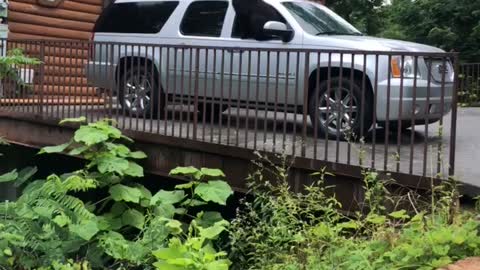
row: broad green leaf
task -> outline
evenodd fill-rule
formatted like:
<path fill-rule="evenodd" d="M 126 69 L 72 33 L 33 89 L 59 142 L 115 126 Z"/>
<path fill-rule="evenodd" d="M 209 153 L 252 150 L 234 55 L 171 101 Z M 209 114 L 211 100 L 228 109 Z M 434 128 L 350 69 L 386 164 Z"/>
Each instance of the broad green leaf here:
<path fill-rule="evenodd" d="M 121 201 L 139 203 L 141 198 L 142 198 L 142 193 L 138 188 L 134 188 L 126 186 L 121 184 L 116 184 L 118 185 L 113 186 L 109 189 L 109 193 L 110 193 L 113 200 L 117 201 Z"/>
<path fill-rule="evenodd" d="M 127 175 L 134 177 L 143 177 L 144 175 L 143 167 L 142 167 L 136 163 L 129 160 L 127 169 L 124 170 L 124 174 Z"/>
<path fill-rule="evenodd" d="M 124 158 L 128 157 L 130 154 L 130 149 L 126 146 L 122 144 L 110 143 L 105 143 L 105 144 L 111 153 L 114 155 Z"/>
<path fill-rule="evenodd" d="M 15 181 L 18 177 L 18 173 L 17 170 L 14 170 L 10 172 L 2 175 L 0 175 L 0 183 L 9 182 Z"/>
<path fill-rule="evenodd" d="M 74 136 L 74 140 L 79 143 L 83 143 L 88 146 L 90 146 L 103 142 L 107 141 L 109 138 L 108 133 L 103 130 L 90 126 L 82 126 L 76 131 Z"/>
<path fill-rule="evenodd" d="M 162 261 L 160 262 L 156 262 L 152 264 L 157 268 L 155 269 L 162 270 L 185 270 L 185 268 L 180 266 L 172 265 L 166 262 Z"/>
<path fill-rule="evenodd" d="M 211 178 L 220 178 L 225 177 L 224 172 L 218 169 L 202 168 L 201 168 L 200 172 L 201 170 L 202 175 L 207 176 Z"/>
<path fill-rule="evenodd" d="M 80 116 L 82 117 L 74 118 L 68 118 L 61 120 L 59 124 L 62 125 L 68 123 L 85 123 L 87 121 L 85 116 Z"/>
<path fill-rule="evenodd" d="M 129 225 L 133 227 L 137 228 L 141 230 L 143 228 L 145 221 L 145 217 L 142 213 L 137 210 L 133 209 L 128 209 L 130 210 L 125 211 L 122 216 L 122 223 L 125 225 Z"/>
<path fill-rule="evenodd" d="M 100 130 L 105 133 L 106 133 L 109 138 L 118 139 L 120 139 L 122 136 L 121 131 L 115 127 L 114 127 L 111 125 L 116 123 L 115 122 L 111 120 L 106 119 L 104 120 L 89 124 L 89 126 Z"/>
<path fill-rule="evenodd" d="M 214 225 L 207 228 L 203 228 L 199 227 L 200 235 L 202 237 L 208 239 L 216 239 L 222 232 L 226 230 L 226 226 L 228 225 L 228 222 L 224 220 L 217 222 Z"/>
<path fill-rule="evenodd" d="M 116 173 L 120 175 L 124 175 L 124 171 L 125 173 L 130 167 L 130 166 L 129 162 L 125 159 L 109 155 L 105 155 L 99 158 L 98 157 L 97 163 L 98 171 L 103 174 L 106 173 Z"/>
<path fill-rule="evenodd" d="M 222 216 L 219 212 L 207 211 L 209 212 L 201 212 L 197 214 L 197 218 L 195 220 L 198 225 L 199 226 L 205 228 L 212 226 L 217 222 L 224 220 Z"/>
<path fill-rule="evenodd" d="M 183 190 L 179 190 L 169 191 L 161 190 L 155 194 L 152 198 L 150 202 L 151 205 L 157 205 L 158 203 L 163 204 L 175 204 L 181 201 L 185 198 L 185 193 Z"/>
<path fill-rule="evenodd" d="M 38 170 L 37 167 L 26 167 L 19 172 L 18 175 L 17 179 L 14 184 L 15 187 L 19 187 L 27 181 L 35 174 L 36 174 Z"/>
<path fill-rule="evenodd" d="M 153 255 L 158 259 L 163 260 L 167 260 L 183 257 L 183 251 L 175 247 L 170 247 L 166 248 L 162 248 L 153 252 Z"/>
<path fill-rule="evenodd" d="M 205 269 L 206 270 L 228 270 L 230 265 L 230 262 L 227 260 L 218 260 L 206 264 Z"/>
<path fill-rule="evenodd" d="M 169 219 L 165 225 L 165 226 L 171 230 L 174 235 L 182 233 L 182 223 L 180 221 L 172 219 Z"/>
<path fill-rule="evenodd" d="M 193 177 L 198 180 L 201 176 L 201 171 L 196 168 L 191 166 L 189 167 L 178 167 L 170 171 L 170 175 L 175 176 L 189 176 Z"/>
<path fill-rule="evenodd" d="M 71 144 L 71 142 L 66 142 L 68 143 L 60 144 L 62 145 L 44 147 L 39 151 L 39 154 L 41 154 L 48 153 L 46 154 L 55 153 L 61 153 L 65 151 Z"/>
<path fill-rule="evenodd" d="M 226 205 L 227 199 L 233 194 L 233 190 L 225 181 L 217 180 L 215 181 L 210 181 L 207 183 L 200 183 L 195 189 L 195 194 L 197 195 L 205 201 L 209 202 L 210 201 L 217 203 L 221 205 Z"/>
<path fill-rule="evenodd" d="M 193 187 L 195 183 L 196 182 L 190 181 L 192 182 L 189 182 L 185 184 L 180 184 L 175 186 L 175 189 L 189 189 Z"/>
<path fill-rule="evenodd" d="M 59 215 L 57 215 L 53 220 L 58 226 L 63 227 L 64 227 L 72 221 L 65 215 L 63 214 Z"/>
<path fill-rule="evenodd" d="M 110 210 L 109 214 L 111 214 L 115 217 L 122 215 L 128 208 L 126 204 L 122 202 L 114 202 Z"/>
<path fill-rule="evenodd" d="M 83 146 L 82 146 L 72 149 L 68 154 L 73 156 L 77 156 L 81 154 L 90 148 L 90 147 L 85 145 Z"/>
<path fill-rule="evenodd" d="M 161 204 L 153 209 L 156 216 L 165 217 L 163 218 L 171 219 L 173 218 L 176 212 L 176 210 L 174 206 L 170 204 Z"/>
<path fill-rule="evenodd" d="M 386 221 L 386 217 L 382 215 L 373 214 L 369 214 L 366 219 L 367 221 L 367 222 L 378 225 L 384 224 Z"/>
<path fill-rule="evenodd" d="M 129 155 L 130 158 L 137 159 L 143 159 L 147 158 L 147 156 L 144 152 L 140 151 L 135 151 L 137 152 L 131 152 Z"/>
<path fill-rule="evenodd" d="M 71 232 L 74 233 L 83 239 L 87 241 L 91 240 L 92 237 L 99 232 L 98 226 L 96 221 L 94 220 L 86 220 L 88 221 L 83 221 L 79 224 L 71 224 L 69 227 Z"/>
<path fill-rule="evenodd" d="M 195 199 L 188 199 L 181 203 L 181 206 L 188 207 L 194 207 L 203 206 L 208 204 L 207 202 Z"/>
<path fill-rule="evenodd" d="M 389 216 L 395 219 L 407 219 L 411 217 L 407 214 L 406 210 L 403 209 L 403 210 L 398 211 L 390 213 Z"/>

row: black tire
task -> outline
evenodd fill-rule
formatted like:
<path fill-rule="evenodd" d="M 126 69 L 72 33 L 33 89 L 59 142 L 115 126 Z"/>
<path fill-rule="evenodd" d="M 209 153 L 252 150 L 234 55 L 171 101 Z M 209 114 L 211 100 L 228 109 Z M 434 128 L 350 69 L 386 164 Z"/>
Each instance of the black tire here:
<path fill-rule="evenodd" d="M 119 102 L 126 115 L 137 116 L 157 116 L 163 113 L 165 102 L 165 96 L 158 84 L 158 76 L 155 69 L 152 68 L 151 64 L 137 63 L 134 62 L 134 64 L 129 66 L 123 71 L 121 73 L 118 92 L 118 96 Z M 136 93 L 137 98 L 133 97 Z M 129 90 L 129 94 L 125 92 Z"/>
<path fill-rule="evenodd" d="M 361 135 L 365 137 L 372 126 L 372 99 L 370 90 L 366 87 L 365 92 L 365 96 L 362 100 L 362 83 L 356 80 L 352 81 L 348 78 L 333 77 L 330 81 L 324 81 L 320 83 L 318 87 L 313 84 L 309 100 L 309 115 L 314 127 L 316 126 L 321 136 L 327 136 L 330 138 L 335 138 L 348 139 L 357 138 Z M 338 119 L 333 112 L 339 110 L 336 108 L 340 108 L 340 113 L 335 114 L 343 116 Z M 339 97 L 338 100 L 343 101 L 337 103 L 336 92 Z M 328 97 L 334 97 L 331 99 L 326 100 Z M 363 99 L 366 104 L 361 104 Z M 344 99 L 347 104 L 343 104 Z M 330 93 L 326 92 L 330 89 Z M 361 129 L 363 126 L 363 133 Z"/>
<path fill-rule="evenodd" d="M 208 122 L 212 122 L 210 121 L 216 122 L 220 120 L 221 119 L 221 115 L 228 107 L 229 106 L 225 105 L 220 106 L 220 104 L 210 103 L 205 103 L 205 104 L 202 102 L 198 104 L 198 119 L 203 120 L 205 116 L 205 121 Z"/>

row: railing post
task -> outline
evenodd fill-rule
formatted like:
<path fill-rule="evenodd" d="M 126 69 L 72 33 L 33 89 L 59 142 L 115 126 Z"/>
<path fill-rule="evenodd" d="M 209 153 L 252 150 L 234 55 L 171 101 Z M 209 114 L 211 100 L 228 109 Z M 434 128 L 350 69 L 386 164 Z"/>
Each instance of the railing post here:
<path fill-rule="evenodd" d="M 40 62 L 41 60 L 40 66 L 39 77 L 40 75 L 39 81 L 38 94 L 39 92 L 38 107 L 38 115 L 42 116 L 43 114 L 43 105 L 44 101 L 43 97 L 44 91 L 44 87 L 45 67 L 45 43 L 44 39 L 39 41 L 40 51 Z"/>
<path fill-rule="evenodd" d="M 457 118 L 458 100 L 458 89 L 459 70 L 459 66 L 458 53 L 455 53 L 453 57 L 454 75 L 454 80 L 452 98 L 452 104 L 451 127 L 450 142 L 449 165 L 449 176 L 453 176 L 455 172 L 455 163 L 456 141 Z"/>

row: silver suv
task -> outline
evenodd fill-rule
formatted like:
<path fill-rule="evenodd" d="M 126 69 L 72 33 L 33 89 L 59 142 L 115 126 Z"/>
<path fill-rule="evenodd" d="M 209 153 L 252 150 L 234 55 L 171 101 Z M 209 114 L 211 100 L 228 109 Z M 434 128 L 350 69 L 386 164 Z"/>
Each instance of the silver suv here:
<path fill-rule="evenodd" d="M 405 122 L 402 128 L 408 128 L 414 118 L 414 124 L 430 123 L 438 120 L 451 109 L 454 70 L 449 60 L 441 57 L 444 51 L 434 47 L 413 43 L 365 36 L 344 20 L 326 7 L 312 2 L 299 0 L 265 0 L 275 11 L 275 15 L 263 25 L 263 35 L 269 37 L 260 39 L 240 33 L 241 29 L 231 0 L 118 0 L 103 11 L 95 27 L 94 34 L 93 56 L 86 69 L 89 82 L 97 88 L 114 89 L 120 104 L 129 114 L 140 115 L 163 111 L 166 98 L 190 97 L 181 100 L 207 100 L 210 106 L 202 106 L 216 112 L 210 115 L 217 115 L 229 105 L 248 104 L 268 110 L 274 105 L 292 112 L 301 112 L 306 105 L 310 117 L 324 135 L 334 135 L 351 130 L 356 133 L 370 130 L 374 121 L 381 124 L 389 120 L 391 129 L 400 121 Z"/>

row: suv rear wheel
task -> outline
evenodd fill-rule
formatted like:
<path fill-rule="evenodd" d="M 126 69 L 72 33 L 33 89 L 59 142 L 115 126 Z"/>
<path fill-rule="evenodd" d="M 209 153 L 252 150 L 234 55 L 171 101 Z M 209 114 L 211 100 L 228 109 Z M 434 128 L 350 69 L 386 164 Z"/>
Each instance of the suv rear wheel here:
<path fill-rule="evenodd" d="M 321 82 L 319 86 L 315 88 L 310 97 L 309 106 L 309 115 L 312 123 L 316 125 L 321 135 L 335 138 L 338 136 L 342 139 L 352 138 L 352 135 L 357 137 L 361 134 L 362 120 L 363 122 L 363 137 L 368 132 L 372 124 L 372 105 L 370 104 L 369 91 L 365 91 L 365 103 L 362 110 L 362 96 L 361 83 L 356 80 L 352 81 L 346 78 L 333 77 L 330 82 L 330 87 L 328 81 Z"/>
<path fill-rule="evenodd" d="M 152 68 L 151 64 L 133 64 L 133 66 L 128 67 L 122 74 L 119 85 L 120 87 L 118 92 L 120 104 L 127 114 L 136 116 L 151 115 L 157 115 L 158 112 L 162 112 L 165 103 L 164 96 L 162 95 L 159 102 L 159 94 L 161 94 L 161 90 L 158 86 L 157 76 L 155 72 L 152 72 Z"/>

